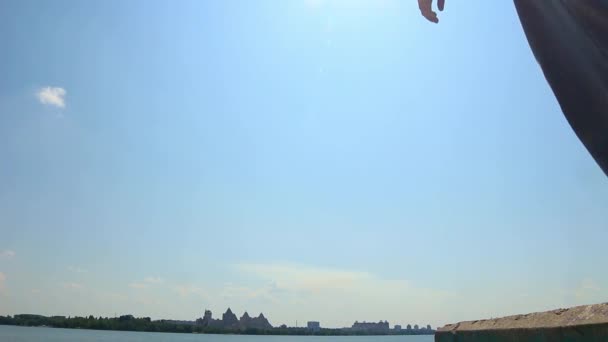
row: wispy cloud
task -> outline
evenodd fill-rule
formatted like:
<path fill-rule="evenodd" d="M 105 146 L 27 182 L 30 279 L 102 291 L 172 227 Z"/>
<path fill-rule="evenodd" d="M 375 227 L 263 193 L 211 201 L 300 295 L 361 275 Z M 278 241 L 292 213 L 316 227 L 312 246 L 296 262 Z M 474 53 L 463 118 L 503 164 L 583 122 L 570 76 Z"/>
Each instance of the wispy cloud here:
<path fill-rule="evenodd" d="M 103 294 L 104 298 L 113 301 L 125 301 L 129 299 L 129 297 L 128 296 L 123 294 L 110 292 L 111 293 L 105 293 Z"/>
<path fill-rule="evenodd" d="M 268 285 L 257 287 L 230 285 L 225 287 L 222 292 L 231 301 L 240 299 L 243 303 L 271 308 L 270 314 L 274 314 L 272 310 L 281 311 L 281 315 L 288 321 L 303 318 L 304 315 L 309 315 L 335 326 L 349 325 L 356 320 L 376 320 L 385 319 L 400 322 L 408 317 L 431 321 L 433 312 L 441 309 L 445 301 L 454 295 L 438 289 L 417 286 L 404 279 L 390 279 L 368 272 L 292 264 L 279 263 L 261 264 L 243 263 L 235 265 L 235 269 L 243 274 L 250 280 L 249 284 L 259 280 Z M 298 313 L 292 312 L 289 307 L 298 306 Z M 317 311 L 320 306 L 326 309 L 321 312 Z M 404 312 L 403 305 L 408 305 L 408 310 Z M 337 319 L 336 312 L 341 313 Z"/>
<path fill-rule="evenodd" d="M 208 291 L 201 287 L 188 284 L 190 285 L 179 285 L 174 287 L 174 290 L 180 295 L 178 296 L 184 297 L 195 296 L 201 298 L 208 298 Z"/>
<path fill-rule="evenodd" d="M 0 252 L 0 258 L 8 259 L 13 258 L 17 255 L 16 254 L 14 251 L 10 250 L 4 250 Z"/>
<path fill-rule="evenodd" d="M 257 288 L 253 288 L 245 286 L 241 286 L 230 283 L 228 283 L 221 289 L 220 294 L 221 297 L 227 300 L 235 300 L 242 299 L 246 300 L 255 299 L 260 299 L 269 301 L 274 302 L 278 301 L 276 294 L 278 294 L 280 291 L 277 286 L 273 283 Z"/>
<path fill-rule="evenodd" d="M 79 267 L 73 266 L 68 266 L 68 270 L 75 273 L 88 273 L 88 270 Z"/>
<path fill-rule="evenodd" d="M 149 287 L 153 285 L 158 285 L 163 283 L 164 279 L 160 277 L 156 276 L 150 276 L 145 278 L 141 281 L 133 282 L 128 285 L 130 288 L 137 289 L 144 289 Z"/>
<path fill-rule="evenodd" d="M 331 290 L 349 288 L 363 281 L 373 279 L 374 275 L 364 272 L 340 270 L 299 265 L 279 264 L 237 264 L 237 269 L 271 281 L 276 283 L 277 287 L 292 290 L 315 292 L 323 290 Z"/>
<path fill-rule="evenodd" d="M 78 290 L 83 288 L 83 285 L 78 283 L 70 282 L 66 283 L 64 283 L 63 286 L 65 289 Z"/>
<path fill-rule="evenodd" d="M 164 280 L 160 277 L 146 277 L 144 280 L 145 283 L 154 284 L 160 284 L 164 282 Z"/>
<path fill-rule="evenodd" d="M 45 105 L 48 105 L 64 109 L 66 105 L 65 101 L 65 97 L 67 93 L 65 89 L 60 87 L 51 87 L 47 86 L 40 89 L 36 94 L 37 97 L 40 102 Z"/>

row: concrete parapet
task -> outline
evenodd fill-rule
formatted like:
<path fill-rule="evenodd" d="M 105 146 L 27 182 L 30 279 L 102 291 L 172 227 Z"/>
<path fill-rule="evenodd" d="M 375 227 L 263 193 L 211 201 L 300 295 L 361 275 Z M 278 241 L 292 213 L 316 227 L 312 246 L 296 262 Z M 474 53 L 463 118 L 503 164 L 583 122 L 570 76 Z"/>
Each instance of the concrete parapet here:
<path fill-rule="evenodd" d="M 565 309 L 552 310 L 552 311 L 511 316 L 501 318 L 464 322 L 447 325 L 437 330 L 435 337 L 435 342 L 509 342 L 513 341 L 522 342 L 572 342 L 579 341 L 608 342 L 608 303 L 594 305 L 582 306 Z"/>

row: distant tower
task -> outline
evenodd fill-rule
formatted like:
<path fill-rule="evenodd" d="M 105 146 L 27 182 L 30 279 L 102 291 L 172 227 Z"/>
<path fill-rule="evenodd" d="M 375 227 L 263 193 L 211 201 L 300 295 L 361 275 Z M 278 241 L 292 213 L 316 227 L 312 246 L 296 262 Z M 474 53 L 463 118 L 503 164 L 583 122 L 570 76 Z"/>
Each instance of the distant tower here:
<path fill-rule="evenodd" d="M 199 324 L 206 327 L 210 326 L 212 322 L 212 312 L 209 310 L 205 310 L 204 315 L 202 319 L 197 320 L 197 324 Z"/>
<path fill-rule="evenodd" d="M 237 326 L 239 322 L 236 316 L 231 310 L 229 307 L 226 312 L 222 315 L 222 323 L 224 327 L 232 327 Z"/>

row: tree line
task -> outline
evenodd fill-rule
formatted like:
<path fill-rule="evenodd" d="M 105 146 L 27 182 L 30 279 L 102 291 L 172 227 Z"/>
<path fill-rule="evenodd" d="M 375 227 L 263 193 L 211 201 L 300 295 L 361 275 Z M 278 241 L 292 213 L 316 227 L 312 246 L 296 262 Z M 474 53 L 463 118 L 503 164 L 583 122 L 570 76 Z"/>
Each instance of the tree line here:
<path fill-rule="evenodd" d="M 136 318 L 132 315 L 123 315 L 115 318 L 89 316 L 85 317 L 76 317 L 54 316 L 50 317 L 39 315 L 23 314 L 11 316 L 0 316 L 0 325 L 7 325 L 37 327 L 46 327 L 76 329 L 104 330 L 150 332 L 183 333 L 224 334 L 265 335 L 314 335 L 337 336 L 360 335 L 407 335 L 414 334 L 418 335 L 435 333 L 426 329 L 414 330 L 404 330 L 398 331 L 392 330 L 384 332 L 356 331 L 348 329 L 333 329 L 323 328 L 319 331 L 314 332 L 306 328 L 281 327 L 269 329 L 258 329 L 254 328 L 240 329 L 229 329 L 214 327 L 205 327 L 191 323 L 182 323 L 166 320 L 153 320 L 149 317 Z"/>

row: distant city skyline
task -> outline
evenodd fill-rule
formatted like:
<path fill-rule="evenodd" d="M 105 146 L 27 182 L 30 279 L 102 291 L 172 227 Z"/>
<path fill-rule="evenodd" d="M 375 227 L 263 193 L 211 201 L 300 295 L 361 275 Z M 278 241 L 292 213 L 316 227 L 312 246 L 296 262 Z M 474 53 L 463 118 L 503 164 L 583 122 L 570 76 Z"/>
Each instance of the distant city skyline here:
<path fill-rule="evenodd" d="M 5 0 L 0 2 L 0 40 L 2 44 L 0 87 L 0 315 L 31 313 L 50 315 L 110 317 L 116 315 L 187 320 L 200 316 L 202 307 L 219 313 L 230 307 L 265 314 L 274 326 L 319 321 L 323 327 L 344 328 L 361 319 L 436 327 L 449 323 L 608 301 L 608 259 L 605 252 L 608 239 L 608 180 L 570 129 L 529 48 L 511 1 L 469 2 L 448 1 L 438 26 L 422 18 L 414 0 L 359 0 L 149 1 Z"/>
<path fill-rule="evenodd" d="M 293 326 L 284 323 L 280 324 L 272 324 L 262 312 L 256 317 L 251 317 L 246 309 L 239 319 L 237 313 L 232 310 L 229 306 L 223 314 L 221 314 L 221 318 L 214 318 L 212 310 L 205 309 L 203 315 L 195 320 L 187 321 L 205 326 L 214 326 L 226 328 L 235 327 L 245 328 L 249 327 L 264 328 L 281 327 L 281 326 L 298 328 L 297 320 Z M 391 327 L 389 322 L 385 320 L 381 320 L 377 322 L 357 321 L 350 326 L 340 327 L 330 327 L 330 328 L 359 329 L 364 330 L 369 329 L 374 330 L 376 326 L 380 326 L 380 330 L 389 330 Z M 306 328 L 317 331 L 322 328 L 328 328 L 321 326 L 321 322 L 313 320 L 306 321 Z M 413 329 L 410 323 L 405 330 L 419 330 L 418 324 Z M 400 330 L 402 326 L 398 323 L 393 326 L 394 329 Z M 430 330 L 432 329 L 430 324 L 427 324 L 425 329 Z M 257 319 L 261 321 L 258 322 L 254 321 Z"/>

